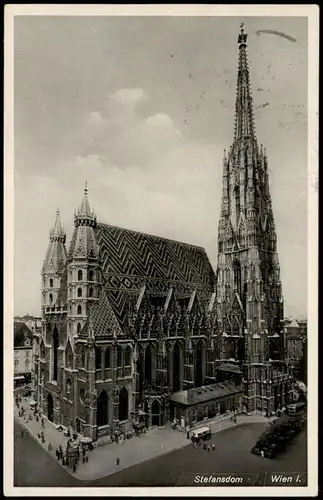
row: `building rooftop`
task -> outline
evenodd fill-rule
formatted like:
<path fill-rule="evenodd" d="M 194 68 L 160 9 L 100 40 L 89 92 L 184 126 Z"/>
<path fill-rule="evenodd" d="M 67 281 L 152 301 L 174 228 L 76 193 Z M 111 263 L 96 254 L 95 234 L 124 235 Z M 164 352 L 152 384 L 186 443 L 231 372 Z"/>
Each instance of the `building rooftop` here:
<path fill-rule="evenodd" d="M 32 347 L 32 342 L 33 336 L 32 332 L 27 326 L 24 322 L 18 321 L 14 321 L 14 348 L 24 347 L 28 347 L 28 346 Z"/>
<path fill-rule="evenodd" d="M 171 395 L 170 400 L 176 403 L 187 406 L 194 405 L 199 403 L 221 398 L 243 392 L 243 389 L 233 383 L 225 381 L 226 382 L 209 385 L 177 392 Z"/>
<path fill-rule="evenodd" d="M 148 292 L 160 294 L 166 293 L 175 283 L 179 293 L 190 293 L 195 289 L 204 290 L 209 296 L 215 287 L 215 274 L 205 250 L 201 247 L 110 225 L 98 223 L 95 231 L 97 243 L 100 247 L 100 256 L 102 263 L 103 284 L 108 300 L 121 327 L 125 324 L 129 303 L 133 304 L 138 297 L 141 288 L 146 284 Z"/>

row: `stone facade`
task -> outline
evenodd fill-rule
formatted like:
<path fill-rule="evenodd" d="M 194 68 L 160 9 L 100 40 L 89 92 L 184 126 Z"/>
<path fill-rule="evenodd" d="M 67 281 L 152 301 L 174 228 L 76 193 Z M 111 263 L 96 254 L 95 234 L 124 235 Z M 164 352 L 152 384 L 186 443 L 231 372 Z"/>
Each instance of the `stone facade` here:
<path fill-rule="evenodd" d="M 219 339 L 220 363 L 229 358 L 244 360 L 243 366 L 245 395 L 242 403 L 247 411 L 257 410 L 268 414 L 280 405 L 286 405 L 291 391 L 291 379 L 285 360 L 283 301 L 282 288 L 277 250 L 277 239 L 269 186 L 267 153 L 263 146 L 258 146 L 254 121 L 247 55 L 247 35 L 242 27 L 238 40 L 239 54 L 234 140 L 229 152 L 224 154 L 223 167 L 222 201 L 218 235 L 217 300 L 217 319 L 219 327 Z"/>
<path fill-rule="evenodd" d="M 223 161 L 223 182 L 222 205 L 218 235 L 218 266 L 215 274 L 203 248 L 100 223 L 90 207 L 86 186 L 81 205 L 75 213 L 73 233 L 68 253 L 65 248 L 66 236 L 57 213 L 42 271 L 42 331 L 37 340 L 34 387 L 39 403 L 52 422 L 70 427 L 95 440 L 102 436 L 123 436 L 143 419 L 147 425 L 162 425 L 175 420 L 184 425 L 191 425 L 202 408 L 208 415 L 232 408 L 269 413 L 288 402 L 291 378 L 287 369 L 284 352 L 283 305 L 275 227 L 268 182 L 267 151 L 258 146 L 254 127 L 246 50 L 247 37 L 242 28 L 239 38 L 239 62 L 234 143 Z M 207 401 L 198 401 L 189 408 L 171 396 L 231 380 L 238 386 L 225 396 L 215 391 Z"/>

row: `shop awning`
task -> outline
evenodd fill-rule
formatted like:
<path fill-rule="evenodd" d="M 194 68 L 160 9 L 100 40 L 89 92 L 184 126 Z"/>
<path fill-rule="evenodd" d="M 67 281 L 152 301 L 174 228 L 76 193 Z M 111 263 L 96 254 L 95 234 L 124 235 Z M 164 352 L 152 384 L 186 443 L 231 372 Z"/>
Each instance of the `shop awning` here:
<path fill-rule="evenodd" d="M 23 376 L 14 376 L 14 380 L 25 380 L 25 377 Z"/>

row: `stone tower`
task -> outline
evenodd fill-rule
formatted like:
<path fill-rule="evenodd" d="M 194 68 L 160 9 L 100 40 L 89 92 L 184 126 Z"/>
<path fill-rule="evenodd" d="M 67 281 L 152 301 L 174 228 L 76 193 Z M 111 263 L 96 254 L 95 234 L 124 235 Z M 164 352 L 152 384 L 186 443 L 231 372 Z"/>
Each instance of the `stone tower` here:
<path fill-rule="evenodd" d="M 61 391 L 63 365 L 62 354 L 62 347 L 66 339 L 66 268 L 67 258 L 65 245 L 66 239 L 66 234 L 61 224 L 59 210 L 57 210 L 56 220 L 53 227 L 50 231 L 50 240 L 41 272 L 42 276 L 42 330 L 39 348 L 39 362 L 35 371 L 35 383 L 38 388 L 38 400 L 40 405 L 53 421 L 58 422 L 60 417 L 60 398 L 55 396 Z"/>
<path fill-rule="evenodd" d="M 49 243 L 41 274 L 42 274 L 42 312 L 47 307 L 53 307 L 63 305 L 64 299 L 61 293 L 65 272 L 66 262 L 67 258 L 65 245 L 66 239 L 66 234 L 62 227 L 60 217 L 60 213 L 58 208 L 55 222 L 53 227 L 50 231 Z"/>
<path fill-rule="evenodd" d="M 84 196 L 81 204 L 75 212 L 74 219 L 74 231 L 70 245 L 68 256 L 67 275 L 67 299 L 68 313 L 67 317 L 69 338 L 72 344 L 82 330 L 86 322 L 90 305 L 94 303 L 98 300 L 101 277 L 100 276 L 99 247 L 95 240 L 96 217 L 89 204 L 88 197 L 87 183 L 85 183 Z"/>
<path fill-rule="evenodd" d="M 268 181 L 268 163 L 266 150 L 258 146 L 255 128 L 247 52 L 247 36 L 242 25 L 238 40 L 239 49 L 237 87 L 235 109 L 234 140 L 228 152 L 224 151 L 223 168 L 222 201 L 218 232 L 217 301 L 217 311 L 219 330 L 219 350 L 221 363 L 228 361 L 238 363 L 243 373 L 244 395 L 241 406 L 248 411 L 258 410 L 267 414 L 286 402 L 288 389 L 288 377 L 284 361 L 283 299 L 277 248 L 277 238 Z"/>

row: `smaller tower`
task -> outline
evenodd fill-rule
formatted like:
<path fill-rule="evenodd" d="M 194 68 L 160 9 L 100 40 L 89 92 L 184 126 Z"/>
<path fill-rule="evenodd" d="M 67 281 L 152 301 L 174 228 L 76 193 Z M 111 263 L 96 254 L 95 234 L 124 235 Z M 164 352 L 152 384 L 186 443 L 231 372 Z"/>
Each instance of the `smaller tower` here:
<path fill-rule="evenodd" d="M 46 255 L 41 272 L 42 278 L 42 310 L 44 314 L 46 308 L 63 307 L 65 298 L 62 292 L 64 277 L 66 269 L 66 264 L 67 258 L 65 245 L 66 239 L 66 234 L 64 229 L 62 228 L 59 209 L 57 209 L 56 219 L 54 225 L 50 231 L 49 243 Z"/>
<path fill-rule="evenodd" d="M 100 270 L 99 247 L 95 239 L 96 216 L 90 207 L 88 197 L 87 182 L 85 182 L 84 196 L 81 204 L 75 212 L 74 219 L 74 223 L 75 227 L 71 242 L 68 257 L 67 278 L 68 330 L 68 335 L 73 344 L 73 339 L 77 337 L 84 327 L 88 314 L 89 307 L 98 300 L 101 279 Z"/>

